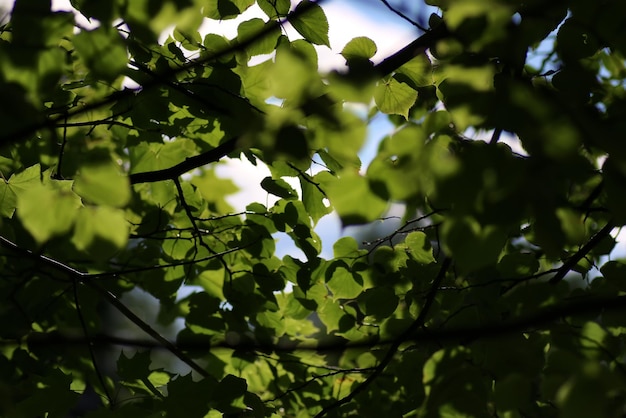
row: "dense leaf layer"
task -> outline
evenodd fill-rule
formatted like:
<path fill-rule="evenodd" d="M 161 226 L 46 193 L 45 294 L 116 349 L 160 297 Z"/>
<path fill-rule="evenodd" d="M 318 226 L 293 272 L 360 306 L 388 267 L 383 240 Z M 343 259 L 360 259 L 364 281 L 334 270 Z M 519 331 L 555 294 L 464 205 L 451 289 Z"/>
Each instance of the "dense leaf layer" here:
<path fill-rule="evenodd" d="M 80 27 L 73 12 L 52 10 L 50 2 L 18 0 L 0 28 L 0 212 L 0 415 L 13 417 L 320 416 L 614 417 L 623 415 L 626 401 L 624 368 L 626 265 L 616 251 L 615 231 L 626 224 L 626 153 L 620 141 L 625 129 L 626 44 L 621 30 L 626 10 L 622 2 L 465 0 L 424 1 L 439 8 L 427 32 L 375 65 L 376 43 L 362 35 L 341 48 L 346 70 L 319 73 L 317 48 L 331 46 L 324 2 L 272 0 L 71 1 L 76 12 L 91 20 L 91 28 Z M 257 187 L 268 197 L 235 211 L 228 198 L 238 187 L 218 169 L 221 161 L 249 162 L 270 171 Z M 359 156 L 371 120 L 382 113 L 393 126 L 365 167 Z M 347 236 L 323 245 L 318 227 L 331 212 L 339 216 Z M 200 28 L 206 22 L 237 19 L 237 36 L 230 39 Z M 276 256 L 285 241 L 295 249 L 288 256 Z"/>

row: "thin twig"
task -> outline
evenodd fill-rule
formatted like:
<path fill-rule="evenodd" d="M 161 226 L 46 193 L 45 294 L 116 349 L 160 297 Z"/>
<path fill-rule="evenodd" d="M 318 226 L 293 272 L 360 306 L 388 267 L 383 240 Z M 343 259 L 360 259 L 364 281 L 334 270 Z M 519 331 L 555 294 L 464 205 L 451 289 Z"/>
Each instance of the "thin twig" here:
<path fill-rule="evenodd" d="M 380 0 L 388 9 L 398 16 L 419 29 L 424 32 L 428 31 L 427 30 L 427 29 L 422 26 L 418 23 L 411 19 L 403 13 L 398 10 L 391 5 L 387 0 Z"/>
<path fill-rule="evenodd" d="M 218 252 L 209 247 L 207 243 L 204 240 L 197 224 L 196 219 L 193 215 L 190 208 L 185 199 L 181 184 L 179 179 L 175 177 L 174 182 L 179 196 L 180 202 L 194 230 L 194 249 L 196 236 L 199 241 L 200 245 L 208 251 L 211 255 L 217 256 Z M 232 273 L 228 265 L 222 256 L 217 257 L 227 273 L 228 273 L 229 278 L 232 278 Z M 242 247 L 236 247 L 239 249 Z"/>
<path fill-rule="evenodd" d="M 56 174 L 54 177 L 56 179 L 63 179 L 62 170 L 63 160 L 65 149 L 67 142 L 67 114 L 65 117 L 65 123 L 63 127 L 63 137 L 61 145 L 59 152 Z"/>
<path fill-rule="evenodd" d="M 113 306 L 138 327 L 182 361 L 205 378 L 210 374 L 182 351 L 173 343 L 168 340 L 134 313 L 112 293 L 99 285 L 97 281 L 90 280 L 82 282 L 95 290 L 109 302 Z"/>
<path fill-rule="evenodd" d="M 498 142 L 503 131 L 501 128 L 497 128 L 495 129 L 494 130 L 492 136 L 489 142 L 490 145 L 494 145 Z"/>
<path fill-rule="evenodd" d="M 572 256 L 564 262 L 555 275 L 548 281 L 552 284 L 555 284 L 561 281 L 576 265 L 580 261 L 612 231 L 616 226 L 614 222 L 611 220 L 599 231 L 582 247 Z"/>

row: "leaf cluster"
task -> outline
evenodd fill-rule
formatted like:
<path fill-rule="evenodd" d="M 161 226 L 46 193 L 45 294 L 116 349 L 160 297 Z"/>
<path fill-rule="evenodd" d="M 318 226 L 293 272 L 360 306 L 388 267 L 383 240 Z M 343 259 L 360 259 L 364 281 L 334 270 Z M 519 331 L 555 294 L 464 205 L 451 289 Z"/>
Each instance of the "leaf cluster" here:
<path fill-rule="evenodd" d="M 438 10 L 420 37 L 374 64 L 376 44 L 366 36 L 352 39 L 341 51 L 347 67 L 325 74 L 318 71 L 318 48 L 330 47 L 328 22 L 320 1 L 253 0 L 71 1 L 75 10 L 93 24 L 82 28 L 71 11 L 53 11 L 49 2 L 17 0 L 0 32 L 0 219 L 0 416 L 103 417 L 323 416 L 616 417 L 626 408 L 624 261 L 615 257 L 616 233 L 626 222 L 626 154 L 620 140 L 624 130 L 626 46 L 620 30 L 626 10 L 620 1 L 425 0 Z M 244 211 L 234 209 L 227 198 L 238 190 L 234 181 L 219 175 L 221 162 L 240 159 L 270 169 L 259 185 L 273 203 L 250 201 Z M 359 240 L 346 235 L 333 244 L 333 257 L 324 256 L 316 225 L 334 211 L 345 226 L 382 224 L 385 232 Z M 371 163 L 365 168 L 358 157 L 373 116 L 384 114 L 395 129 L 382 139 Z M 203 21 L 241 19 L 233 39 L 199 30 Z M 276 256 L 276 236 L 287 236 L 303 255 Z M 245 11 L 255 8 L 264 16 L 246 20 Z M 388 10 L 411 20 L 386 0 Z"/>

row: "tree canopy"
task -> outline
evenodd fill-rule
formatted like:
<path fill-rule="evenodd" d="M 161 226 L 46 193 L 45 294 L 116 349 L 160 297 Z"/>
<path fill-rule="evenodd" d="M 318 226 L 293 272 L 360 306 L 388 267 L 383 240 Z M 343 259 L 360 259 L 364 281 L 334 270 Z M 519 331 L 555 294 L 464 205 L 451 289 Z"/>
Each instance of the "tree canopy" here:
<path fill-rule="evenodd" d="M 423 0 L 437 11 L 427 18 L 403 14 L 399 2 L 380 0 L 389 10 L 413 22 L 419 34 L 395 53 L 373 63 L 377 45 L 366 36 L 354 38 L 341 50 L 346 69 L 320 73 L 317 51 L 330 45 L 323 1 L 254 0 L 72 1 L 75 11 L 53 11 L 49 0 L 17 0 L 0 27 L 0 356 L 0 415 L 14 417 L 210 417 L 223 416 L 619 417 L 626 411 L 626 263 L 614 255 L 616 233 L 626 222 L 626 147 L 619 141 L 626 130 L 625 2 L 614 0 Z M 232 179 L 220 177 L 215 167 L 231 158 L 267 165 L 271 174 L 259 184 L 277 203 L 251 202 L 241 213 L 226 200 L 236 189 Z M 316 224 L 333 211 L 344 225 L 390 224 L 390 205 L 403 209 L 390 231 L 361 243 L 347 235 L 333 244 L 333 257 L 322 257 Z M 395 126 L 366 167 L 359 158 L 370 120 L 381 113 Z M 242 19 L 235 38 L 198 32 L 203 21 L 232 19 L 257 6 L 266 17 Z M 277 257 L 275 236 L 282 232 L 303 254 Z M 151 318 L 141 299 L 131 301 L 138 288 L 158 301 L 158 312 Z M 91 28 L 78 26 L 75 12 L 91 20 Z"/>

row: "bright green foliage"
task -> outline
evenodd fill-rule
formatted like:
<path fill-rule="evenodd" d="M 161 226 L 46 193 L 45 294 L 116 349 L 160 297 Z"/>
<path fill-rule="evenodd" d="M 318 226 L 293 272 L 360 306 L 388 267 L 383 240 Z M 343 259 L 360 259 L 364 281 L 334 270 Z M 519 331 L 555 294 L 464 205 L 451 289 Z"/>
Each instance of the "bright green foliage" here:
<path fill-rule="evenodd" d="M 126 49 L 120 34 L 112 30 L 101 27 L 91 31 L 82 31 L 73 38 L 73 44 L 83 61 L 88 70 L 95 76 L 108 81 L 113 81 L 123 72 L 127 64 Z"/>
<path fill-rule="evenodd" d="M 416 101 L 419 93 L 405 83 L 398 82 L 395 78 L 392 77 L 379 83 L 375 91 L 375 102 L 381 112 L 389 114 L 396 114 L 401 115 L 408 119 L 410 109 Z"/>
<path fill-rule="evenodd" d="M 357 37 L 348 42 L 340 54 L 349 62 L 353 60 L 363 59 L 368 60 L 374 56 L 377 50 L 375 43 L 370 39 L 366 37 Z"/>
<path fill-rule="evenodd" d="M 426 33 L 376 64 L 377 44 L 366 36 L 354 38 L 340 50 L 347 67 L 324 75 L 318 71 L 318 50 L 331 46 L 324 2 L 276 0 L 72 0 L 75 10 L 95 24 L 92 29 L 76 26 L 73 12 L 52 12 L 50 1 L 18 0 L 0 29 L 0 326 L 0 417 L 160 417 L 279 416 L 560 417 L 619 417 L 626 411 L 626 262 L 616 248 L 615 232 L 626 224 L 626 89 L 625 2 L 617 1 L 425 0 L 438 8 Z M 270 174 L 257 185 L 268 197 L 236 211 L 226 198 L 238 190 L 233 180 L 219 176 L 218 164 L 231 158 L 265 166 Z M 325 254 L 317 227 L 333 211 L 344 226 L 366 225 L 359 240 L 346 235 L 332 245 L 332 257 Z M 359 155 L 371 119 L 382 113 L 394 127 L 363 166 Z M 238 19 L 236 38 L 198 31 L 204 19 Z M 299 255 L 277 256 L 276 238 L 297 248 Z M 289 24 L 301 38 L 289 39 Z M 353 102 L 368 109 L 355 113 Z"/>
<path fill-rule="evenodd" d="M 298 4 L 295 11 L 307 9 L 305 13 L 295 19 L 291 22 L 293 26 L 305 39 L 313 44 L 330 46 L 328 35 L 329 28 L 327 19 L 323 11 L 320 6 L 308 0 L 304 0 Z"/>

